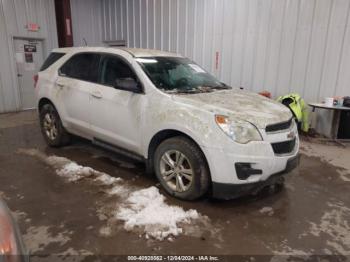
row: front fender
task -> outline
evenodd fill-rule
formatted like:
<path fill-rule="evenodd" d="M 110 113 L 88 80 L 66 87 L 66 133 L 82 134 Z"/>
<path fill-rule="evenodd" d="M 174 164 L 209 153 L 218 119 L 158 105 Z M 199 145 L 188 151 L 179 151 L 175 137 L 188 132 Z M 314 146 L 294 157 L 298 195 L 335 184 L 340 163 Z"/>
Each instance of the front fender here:
<path fill-rule="evenodd" d="M 185 134 L 190 137 L 200 146 L 205 146 L 209 143 L 209 139 L 214 130 L 213 129 L 213 122 L 210 121 L 211 117 L 204 115 L 205 113 L 198 110 L 194 110 L 184 107 L 176 109 L 168 105 L 165 107 L 158 107 L 158 110 L 149 110 L 150 113 L 147 118 L 146 123 L 152 123 L 152 126 L 148 126 L 143 134 L 143 152 L 144 156 L 147 156 L 148 148 L 151 141 L 154 136 L 158 133 L 165 130 L 172 130 L 180 132 Z M 214 121 L 214 117 L 212 117 L 212 121 Z"/>
<path fill-rule="evenodd" d="M 143 151 L 143 155 L 147 157 L 148 155 L 149 146 L 153 138 L 163 131 L 173 131 L 177 132 L 182 133 L 191 138 L 198 146 L 203 147 L 203 141 L 201 137 L 190 129 L 184 128 L 183 126 L 176 124 L 168 124 L 155 129 L 153 129 L 152 135 L 150 134 L 145 137 Z"/>
<path fill-rule="evenodd" d="M 209 158 L 209 154 L 208 149 L 209 148 L 204 145 L 203 136 L 197 133 L 190 129 L 184 127 L 184 126 L 172 123 L 173 124 L 168 124 L 161 127 L 157 130 L 154 130 L 154 135 L 152 136 L 149 135 L 145 140 L 145 143 L 143 155 L 144 155 L 145 159 L 147 159 L 146 163 L 149 169 L 148 173 L 149 172 L 153 171 L 153 166 L 152 159 L 149 159 L 149 155 L 151 147 L 152 139 L 156 136 L 164 131 L 173 131 L 184 134 L 195 142 L 204 155 L 205 158 L 208 164 L 210 174 L 211 172 L 212 164 Z"/>

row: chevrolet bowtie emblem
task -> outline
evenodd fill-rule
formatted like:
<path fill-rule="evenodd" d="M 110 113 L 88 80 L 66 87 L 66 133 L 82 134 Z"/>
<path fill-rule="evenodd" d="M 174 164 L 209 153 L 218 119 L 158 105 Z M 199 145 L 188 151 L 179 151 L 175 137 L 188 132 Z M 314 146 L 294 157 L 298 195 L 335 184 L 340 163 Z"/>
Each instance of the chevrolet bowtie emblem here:
<path fill-rule="evenodd" d="M 292 131 L 288 134 L 287 135 L 288 140 L 289 139 L 293 139 L 295 137 L 295 133 L 296 132 Z"/>

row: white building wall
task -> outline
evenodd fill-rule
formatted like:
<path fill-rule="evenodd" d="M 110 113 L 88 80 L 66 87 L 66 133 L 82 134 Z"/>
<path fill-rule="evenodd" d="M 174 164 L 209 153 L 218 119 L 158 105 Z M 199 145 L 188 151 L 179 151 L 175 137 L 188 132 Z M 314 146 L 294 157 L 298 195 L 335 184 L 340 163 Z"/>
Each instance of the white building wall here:
<path fill-rule="evenodd" d="M 14 111 L 21 109 L 19 91 L 13 44 L 13 39 L 17 37 L 20 38 L 34 38 L 43 40 L 44 48 L 44 56 L 47 56 L 51 49 L 57 47 L 57 34 L 55 13 L 54 4 L 54 0 L 1 0 L 0 3 L 0 113 Z M 40 27 L 39 32 L 29 32 L 26 27 L 27 23 L 37 23 Z"/>
<path fill-rule="evenodd" d="M 102 2 L 99 0 L 70 0 L 71 6 L 72 25 L 73 37 L 74 46 L 85 46 L 85 40 L 87 45 L 92 46 L 101 46 L 103 38 L 102 19 Z M 118 24 L 113 26 L 118 27 Z"/>
<path fill-rule="evenodd" d="M 71 0 L 74 46 L 84 45 L 83 37 L 89 45 L 103 45 L 103 40 L 126 40 L 129 47 L 141 47 L 162 49 L 177 52 L 190 57 L 224 81 L 234 86 L 242 86 L 253 91 L 270 90 L 275 96 L 294 91 L 298 92 L 309 101 L 320 100 L 325 96 L 340 95 L 350 95 L 350 25 L 349 16 L 350 0 Z M 44 56 L 57 45 L 56 23 L 53 0 L 1 0 L 0 8 L 0 113 L 21 109 L 13 50 L 13 37 L 35 37 L 44 39 Z M 25 26 L 28 22 L 38 23 L 40 28 L 39 32 L 28 32 Z M 218 68 L 216 68 L 216 55 L 217 51 L 219 55 Z"/>
<path fill-rule="evenodd" d="M 350 25 L 349 16 L 350 0 L 100 0 L 101 5 L 102 31 L 101 40 L 126 40 L 129 47 L 153 48 L 178 52 L 193 59 L 225 82 L 234 86 L 241 86 L 254 91 L 268 90 L 275 96 L 297 91 L 309 101 L 321 100 L 324 96 L 343 95 L 350 95 Z M 219 54 L 218 67 L 216 67 L 216 52 Z"/>

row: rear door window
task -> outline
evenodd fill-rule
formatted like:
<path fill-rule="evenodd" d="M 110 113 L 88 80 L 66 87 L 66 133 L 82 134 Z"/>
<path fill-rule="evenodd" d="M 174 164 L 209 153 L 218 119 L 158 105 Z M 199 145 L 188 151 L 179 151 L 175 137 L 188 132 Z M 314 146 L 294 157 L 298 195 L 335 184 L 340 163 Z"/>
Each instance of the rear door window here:
<path fill-rule="evenodd" d="M 75 55 L 66 62 L 60 69 L 60 75 L 81 80 L 98 83 L 98 75 L 100 56 L 99 54 L 91 53 L 84 53 Z"/>
<path fill-rule="evenodd" d="M 66 54 L 65 53 L 53 52 L 47 57 L 47 58 L 41 67 L 39 71 L 43 71 L 47 69 L 48 68 L 62 57 Z"/>

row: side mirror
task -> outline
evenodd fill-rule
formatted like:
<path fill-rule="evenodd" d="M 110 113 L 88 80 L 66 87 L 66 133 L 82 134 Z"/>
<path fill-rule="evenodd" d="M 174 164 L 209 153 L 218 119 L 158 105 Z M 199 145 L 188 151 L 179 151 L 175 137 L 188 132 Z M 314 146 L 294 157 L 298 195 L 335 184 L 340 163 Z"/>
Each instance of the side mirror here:
<path fill-rule="evenodd" d="M 131 78 L 117 78 L 115 82 L 115 88 L 122 90 L 128 91 L 136 93 L 141 93 L 142 91 L 138 82 Z"/>
<path fill-rule="evenodd" d="M 61 68 L 59 68 L 58 71 L 58 75 L 60 76 L 64 76 L 66 75 L 62 73 Z"/>

